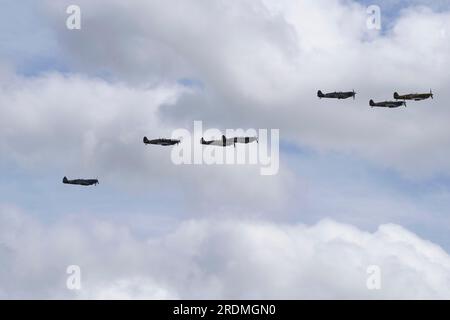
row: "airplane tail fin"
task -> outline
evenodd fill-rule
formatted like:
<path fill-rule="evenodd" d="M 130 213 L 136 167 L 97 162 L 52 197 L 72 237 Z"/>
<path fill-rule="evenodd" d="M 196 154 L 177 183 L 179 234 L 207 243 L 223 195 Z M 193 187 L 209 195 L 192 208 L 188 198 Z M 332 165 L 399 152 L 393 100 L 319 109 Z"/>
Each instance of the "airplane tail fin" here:
<path fill-rule="evenodd" d="M 373 100 L 372 99 L 369 101 L 369 105 L 372 107 L 376 105 L 375 104 Z"/>
<path fill-rule="evenodd" d="M 321 90 L 318 90 L 317 95 L 320 99 L 321 98 L 325 96 L 324 95 Z"/>
<path fill-rule="evenodd" d="M 68 180 L 66 176 L 64 176 L 63 181 L 63 183 L 68 183 Z"/>
<path fill-rule="evenodd" d="M 400 97 L 398 93 L 396 91 L 394 94 L 394 99 L 399 99 Z"/>
<path fill-rule="evenodd" d="M 205 141 L 203 137 L 202 137 L 200 141 L 201 144 L 205 144 Z"/>
<path fill-rule="evenodd" d="M 144 144 L 148 144 L 149 142 L 148 138 L 145 136 L 144 135 L 143 142 Z"/>

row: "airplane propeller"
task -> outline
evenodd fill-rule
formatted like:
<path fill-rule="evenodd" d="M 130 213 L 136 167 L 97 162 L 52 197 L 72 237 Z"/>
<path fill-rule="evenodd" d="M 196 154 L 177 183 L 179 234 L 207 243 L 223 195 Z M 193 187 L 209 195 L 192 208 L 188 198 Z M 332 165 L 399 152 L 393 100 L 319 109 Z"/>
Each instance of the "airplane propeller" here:
<path fill-rule="evenodd" d="M 433 100 L 434 98 L 434 96 L 431 89 L 430 90 L 430 95 Z"/>
<path fill-rule="evenodd" d="M 356 92 L 353 90 L 355 89 L 352 90 L 353 94 L 353 100 L 355 100 Z"/>

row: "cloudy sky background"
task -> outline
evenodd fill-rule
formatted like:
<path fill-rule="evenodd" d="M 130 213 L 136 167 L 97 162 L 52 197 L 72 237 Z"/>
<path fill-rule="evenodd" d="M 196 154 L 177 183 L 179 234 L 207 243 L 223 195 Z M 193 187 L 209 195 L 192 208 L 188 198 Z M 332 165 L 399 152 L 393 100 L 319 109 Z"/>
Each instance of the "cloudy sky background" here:
<path fill-rule="evenodd" d="M 297 1 L 245 0 L 234 3 L 226 1 L 76 1 L 2 1 L 0 27 L 0 298 L 450 298 L 450 217 L 450 129 L 448 125 L 450 94 L 450 1 Z M 143 146 L 142 137 L 170 136 L 176 128 L 192 129 L 194 120 L 202 120 L 205 128 L 280 129 L 281 147 L 279 174 L 261 177 L 258 166 L 173 166 L 169 149 Z M 392 99 L 392 92 L 426 92 L 432 87 L 436 99 L 408 104 L 408 108 L 388 110 L 370 108 L 367 101 Z M 327 101 L 316 98 L 316 91 L 357 90 L 357 100 Z M 379 4 L 384 28 L 380 31 L 366 29 L 367 5 Z M 81 6 L 82 30 L 66 29 L 66 7 L 72 3 Z M 82 272 L 82 291 L 66 289 L 67 265 L 80 265 Z M 100 185 L 89 189 L 62 185 L 61 177 L 99 177 Z M 382 290 L 367 290 L 367 266 L 379 265 L 382 272 Z"/>

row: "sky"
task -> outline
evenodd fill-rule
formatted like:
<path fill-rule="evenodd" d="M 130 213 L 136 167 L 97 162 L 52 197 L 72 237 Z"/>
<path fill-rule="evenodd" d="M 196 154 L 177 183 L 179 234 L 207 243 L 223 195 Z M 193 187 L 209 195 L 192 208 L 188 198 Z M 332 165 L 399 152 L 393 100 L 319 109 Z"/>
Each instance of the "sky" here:
<path fill-rule="evenodd" d="M 238 2 L 214 1 L 64 1 L 2 0 L 0 29 L 0 298 L 74 299 L 450 299 L 450 129 L 448 125 L 450 94 L 450 1 L 431 1 L 243 0 Z M 172 148 L 143 145 L 142 137 L 170 137 L 176 129 L 194 130 L 194 121 L 202 121 L 204 129 L 252 129 L 280 130 L 279 169 L 275 175 L 262 176 L 258 165 L 175 165 L 171 159 Z M 367 101 L 391 100 L 393 92 L 428 92 L 432 88 L 435 99 L 409 103 L 407 108 L 392 109 L 370 108 Z M 356 99 L 340 101 L 317 99 L 316 91 L 356 90 Z M 81 8 L 81 30 L 68 30 L 66 7 L 75 4 Z M 368 5 L 380 6 L 381 30 L 367 29 Z M 99 178 L 99 186 L 85 188 L 61 184 L 63 178 Z M 81 288 L 67 288 L 68 266 L 76 265 L 81 271 Z M 367 285 L 369 266 L 379 267 L 382 286 L 372 291 Z M 236 146 L 237 153 L 249 151 L 250 146 Z"/>

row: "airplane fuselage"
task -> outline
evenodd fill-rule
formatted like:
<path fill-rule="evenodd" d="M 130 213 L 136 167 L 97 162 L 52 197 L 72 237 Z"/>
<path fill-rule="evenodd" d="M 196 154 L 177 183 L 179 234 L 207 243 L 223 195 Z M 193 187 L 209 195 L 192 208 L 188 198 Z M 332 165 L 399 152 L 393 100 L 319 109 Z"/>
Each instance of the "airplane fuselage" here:
<path fill-rule="evenodd" d="M 180 140 L 172 139 L 167 139 L 161 138 L 163 139 L 158 139 L 148 140 L 145 136 L 143 139 L 144 144 L 151 144 L 156 145 L 169 146 L 177 144 L 181 141 Z"/>
<path fill-rule="evenodd" d="M 401 95 L 396 97 L 396 99 L 401 100 L 411 100 L 418 101 L 425 100 L 431 98 L 431 94 L 411 94 L 407 95 Z"/>
<path fill-rule="evenodd" d="M 353 97 L 357 94 L 354 92 L 335 92 L 323 94 L 319 89 L 317 96 L 318 95 L 319 98 L 324 98 L 339 99 L 346 99 L 352 97 Z"/>
<path fill-rule="evenodd" d="M 371 100 L 370 99 L 369 105 L 372 107 L 376 107 L 395 108 L 399 108 L 397 107 L 405 106 L 406 108 L 406 104 L 405 102 L 395 101 L 385 101 L 376 103 Z"/>
<path fill-rule="evenodd" d="M 394 99 L 401 100 L 411 100 L 418 101 L 425 100 L 431 98 L 433 99 L 433 94 L 431 90 L 430 89 L 430 93 L 426 93 L 422 94 L 416 93 L 412 94 L 400 95 L 396 92 L 394 94 Z"/>
<path fill-rule="evenodd" d="M 256 137 L 241 137 L 227 138 L 224 136 L 222 136 L 222 139 L 218 140 L 205 140 L 202 138 L 200 142 L 204 145 L 209 145 L 220 146 L 227 147 L 225 146 L 235 145 L 236 143 L 240 143 L 247 144 L 258 140 L 257 139 Z"/>
<path fill-rule="evenodd" d="M 78 179 L 70 180 L 65 177 L 64 176 L 63 183 L 66 184 L 78 185 L 87 186 L 96 185 L 99 183 L 98 179 Z"/>

